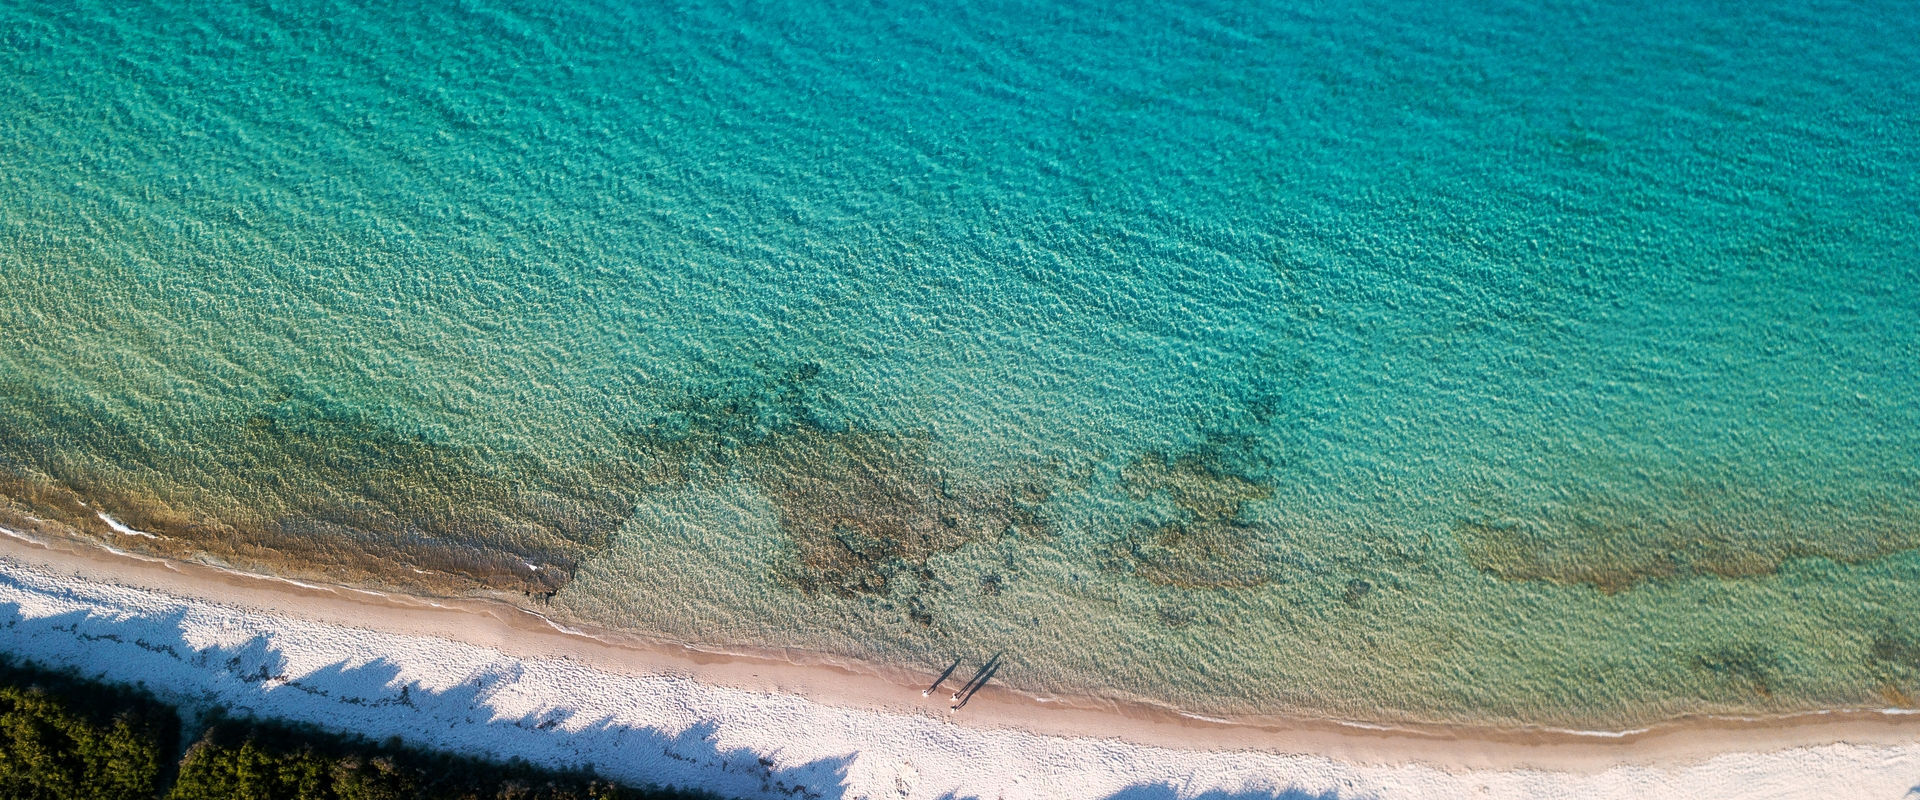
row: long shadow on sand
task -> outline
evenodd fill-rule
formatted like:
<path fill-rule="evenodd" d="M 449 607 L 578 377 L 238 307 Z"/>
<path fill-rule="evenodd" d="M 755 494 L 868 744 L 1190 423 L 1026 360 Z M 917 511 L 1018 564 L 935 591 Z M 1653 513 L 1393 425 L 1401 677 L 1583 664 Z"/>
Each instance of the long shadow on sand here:
<path fill-rule="evenodd" d="M 86 676 L 141 685 L 190 714 L 195 709 L 224 708 L 231 713 L 305 722 L 380 739 L 396 736 L 412 744 L 558 767 L 591 766 L 604 776 L 632 784 L 655 784 L 742 798 L 847 800 L 849 769 L 858 753 L 804 762 L 773 752 L 721 747 L 718 722 L 697 721 L 677 729 L 625 724 L 605 715 L 590 717 L 569 709 L 533 704 L 534 712 L 503 714 L 500 707 L 526 708 L 523 664 L 499 660 L 468 671 L 461 683 L 433 688 L 403 678 L 401 666 L 381 658 L 354 664 L 345 659 L 317 669 L 296 670 L 266 635 L 209 633 L 209 619 L 196 617 L 190 626 L 183 609 L 136 614 L 77 611 L 32 613 L 15 602 L 0 601 L 0 649 L 54 668 L 67 668 Z M 1131 786 L 1111 796 L 1111 800 L 1338 800 L 1334 795 L 1291 790 L 1185 795 L 1170 785 Z"/>
<path fill-rule="evenodd" d="M 42 616 L 25 613 L 18 603 L 0 601 L 0 649 L 50 667 L 71 669 L 86 676 L 141 685 L 188 712 L 218 706 L 236 714 L 300 721 L 380 739 L 395 736 L 416 745 L 568 767 L 593 766 L 601 775 L 635 785 L 652 784 L 711 791 L 729 797 L 843 800 L 847 794 L 846 771 L 855 754 L 794 764 L 779 755 L 717 745 L 718 724 L 700 721 L 678 730 L 622 724 L 607 718 L 585 719 L 566 709 L 548 708 L 516 716 L 497 714 L 493 697 L 514 691 L 520 675 L 513 669 L 482 670 L 456 686 L 434 690 L 401 678 L 401 668 L 383 658 L 353 665 L 344 661 L 291 675 L 285 655 L 261 635 L 225 644 L 193 643 L 187 636 L 181 612 L 120 618 L 78 611 Z"/>

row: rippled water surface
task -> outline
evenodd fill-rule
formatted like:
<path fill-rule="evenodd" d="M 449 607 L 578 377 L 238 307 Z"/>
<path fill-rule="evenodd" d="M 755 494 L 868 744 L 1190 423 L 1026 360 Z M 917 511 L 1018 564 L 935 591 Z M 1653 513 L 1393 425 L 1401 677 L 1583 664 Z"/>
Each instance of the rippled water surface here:
<path fill-rule="evenodd" d="M 560 616 L 707 643 L 795 647 L 930 667 L 1005 650 L 1008 684 L 1149 700 L 1201 711 L 1616 726 L 1679 714 L 1914 704 L 1920 681 L 1920 77 L 1920 16 L 1898 3 L 1509 3 L 867 4 L 15 2 L 0 2 L 0 519 L 243 566 L 428 591 L 501 593 Z"/>

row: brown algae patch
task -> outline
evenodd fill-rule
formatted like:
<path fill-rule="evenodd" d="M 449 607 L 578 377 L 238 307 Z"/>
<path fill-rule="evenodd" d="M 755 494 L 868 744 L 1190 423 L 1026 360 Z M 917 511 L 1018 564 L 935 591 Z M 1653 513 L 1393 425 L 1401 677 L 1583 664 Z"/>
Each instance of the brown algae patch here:
<path fill-rule="evenodd" d="M 1176 519 L 1164 522 L 1144 522 L 1122 544 L 1134 575 L 1157 585 L 1194 589 L 1211 589 L 1258 586 L 1270 581 L 1260 529 L 1243 521 L 1247 505 L 1271 499 L 1274 489 L 1226 469 L 1201 453 L 1170 458 L 1160 453 L 1148 453 L 1121 470 L 1121 484 L 1128 496 L 1137 501 L 1162 499 L 1172 505 Z"/>
<path fill-rule="evenodd" d="M 926 456 L 931 440 L 923 436 L 876 432 L 827 432 L 799 429 L 769 442 L 764 453 L 754 453 L 746 472 L 779 510 L 782 529 L 796 547 L 797 559 L 791 577 L 805 590 L 827 590 L 844 595 L 887 593 L 892 576 L 902 570 L 924 571 L 929 556 L 995 537 L 1014 527 L 1040 528 L 1037 508 L 1050 493 L 1043 485 L 1031 482 L 994 485 L 969 482 L 938 469 Z"/>
<path fill-rule="evenodd" d="M 923 583 L 934 578 L 927 565 L 931 556 L 1000 536 L 1013 529 L 1044 530 L 1039 508 L 1052 494 L 1051 484 L 1036 472 L 1014 468 L 988 481 L 940 466 L 930 455 L 936 443 L 929 433 L 876 430 L 845 424 L 813 387 L 819 367 L 803 365 L 773 373 L 768 379 L 737 384 L 683 403 L 677 413 L 644 430 L 629 431 L 628 446 L 647 466 L 644 471 L 653 483 L 745 481 L 778 511 L 780 531 L 793 550 L 780 576 L 807 593 L 825 592 L 848 597 L 889 595 L 902 575 L 913 574 Z M 923 612 L 915 620 L 930 623 Z"/>
<path fill-rule="evenodd" d="M 1530 515 L 1504 515 L 1456 520 L 1452 529 L 1471 565 L 1506 580 L 1590 585 L 1612 595 L 1644 581 L 1696 575 L 1733 579 L 1767 576 L 1794 559 L 1821 558 L 1853 564 L 1920 547 L 1920 497 L 1867 499 L 1857 503 L 1787 497 L 1756 497 L 1757 492 L 1658 493 L 1642 500 L 1615 500 L 1594 491 L 1563 491 L 1562 501 Z"/>
<path fill-rule="evenodd" d="M 1873 673 L 1879 677 L 1881 696 L 1892 706 L 1902 708 L 1920 708 L 1920 700 L 1916 700 L 1916 695 L 1920 695 L 1920 638 L 1901 628 L 1889 626 L 1876 634 L 1868 650 L 1868 662 Z"/>
<path fill-rule="evenodd" d="M 1710 674 L 1729 685 L 1748 692 L 1762 699 L 1771 698 L 1780 681 L 1783 665 L 1780 658 L 1770 647 L 1752 643 L 1743 643 L 1716 648 L 1692 657 L 1691 666 L 1696 670 Z"/>
<path fill-rule="evenodd" d="M 1202 437 L 1191 449 L 1174 455 L 1160 450 L 1143 453 L 1121 468 L 1111 490 L 1134 502 L 1130 517 L 1113 521 L 1119 536 L 1106 547 L 1105 567 L 1159 587 L 1196 591 L 1254 588 L 1273 585 L 1296 585 L 1285 593 L 1288 602 L 1309 602 L 1308 594 L 1332 594 L 1354 608 L 1379 586 L 1380 573 L 1390 560 L 1406 565 L 1424 557 L 1364 526 L 1337 533 L 1295 509 L 1280 507 L 1280 484 L 1270 477 L 1294 457 L 1255 433 L 1264 415 L 1256 408 L 1234 425 L 1201 429 Z"/>

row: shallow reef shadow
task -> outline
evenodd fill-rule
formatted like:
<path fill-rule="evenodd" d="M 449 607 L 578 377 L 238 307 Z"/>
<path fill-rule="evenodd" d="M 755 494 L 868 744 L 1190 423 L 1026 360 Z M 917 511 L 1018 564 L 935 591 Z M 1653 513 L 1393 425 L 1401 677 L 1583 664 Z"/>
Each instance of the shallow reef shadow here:
<path fill-rule="evenodd" d="M 1809 498 L 1754 485 L 1676 480 L 1653 486 L 1648 478 L 1626 485 L 1632 490 L 1581 485 L 1559 487 L 1544 501 L 1525 503 L 1509 498 L 1484 498 L 1474 504 L 1485 510 L 1453 521 L 1452 532 L 1472 566 L 1505 580 L 1589 585 L 1611 595 L 1648 581 L 1696 576 L 1736 579 L 1767 576 L 1797 559 L 1824 558 L 1853 565 L 1920 547 L 1920 483 L 1883 490 L 1869 486 L 1846 498 Z M 1884 476 L 1889 486 L 1903 483 L 1899 476 Z"/>
<path fill-rule="evenodd" d="M 781 368 L 762 367 L 750 378 L 709 386 L 704 393 L 684 398 L 663 418 L 623 432 L 625 444 L 651 488 L 743 481 L 769 501 L 779 516 L 779 531 L 789 546 L 789 559 L 775 577 L 807 593 L 876 597 L 893 595 L 904 577 L 912 576 L 920 586 L 936 582 L 928 563 L 935 555 L 1000 537 L 1016 529 L 1044 535 L 1047 523 L 1039 510 L 1055 490 L 1051 471 L 1037 465 L 1011 465 L 992 476 L 976 476 L 938 462 L 937 441 L 930 432 L 884 430 L 846 421 L 852 416 L 819 388 L 819 366 L 803 364 Z M 920 611 L 915 621 L 932 624 Z"/>
<path fill-rule="evenodd" d="M 1135 577 L 1157 585 L 1194 589 L 1211 589 L 1258 586 L 1271 581 L 1261 528 L 1244 520 L 1247 506 L 1272 498 L 1275 489 L 1226 467 L 1203 451 L 1171 457 L 1159 452 L 1142 455 L 1122 470 L 1120 483 L 1125 493 L 1135 501 L 1164 500 L 1174 508 L 1174 519 L 1138 522 L 1120 544 L 1120 551 Z"/>

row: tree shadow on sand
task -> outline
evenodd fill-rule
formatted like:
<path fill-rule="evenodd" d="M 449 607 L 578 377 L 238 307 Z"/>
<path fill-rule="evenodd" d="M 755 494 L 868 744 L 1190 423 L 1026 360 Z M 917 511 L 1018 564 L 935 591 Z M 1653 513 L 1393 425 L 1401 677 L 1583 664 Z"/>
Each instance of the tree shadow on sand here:
<path fill-rule="evenodd" d="M 383 658 L 357 664 L 344 661 L 297 674 L 288 667 L 286 655 L 260 634 L 227 645 L 194 644 L 186 638 L 183 612 L 131 617 L 73 611 L 38 617 L 12 602 L 0 602 L 0 648 L 50 668 L 70 670 L 90 678 L 137 684 L 182 707 L 183 716 L 219 707 L 229 714 L 296 721 L 379 740 L 395 736 L 414 746 L 507 760 L 517 757 L 547 768 L 593 768 L 600 776 L 636 786 L 653 785 L 709 791 L 728 797 L 845 800 L 846 774 L 855 754 L 798 763 L 775 753 L 719 746 L 719 724 L 703 720 L 677 730 L 621 723 L 604 716 L 590 718 L 569 709 L 545 708 L 516 716 L 497 713 L 494 695 L 513 692 L 523 670 L 512 664 L 470 674 L 463 683 L 435 690 L 401 678 L 401 667 Z"/>
<path fill-rule="evenodd" d="M 267 635 L 236 632 L 217 644 L 208 619 L 179 609 L 140 615 L 98 611 L 32 612 L 15 602 L 0 602 L 0 648 L 49 668 L 70 670 L 86 677 L 140 685 L 181 709 L 186 717 L 218 707 L 230 714 L 319 724 L 325 728 L 380 740 L 396 736 L 413 746 L 505 760 L 519 758 L 545 768 L 590 768 L 606 778 L 637 786 L 652 785 L 713 792 L 726 797 L 813 800 L 849 800 L 848 771 L 858 753 L 805 761 L 778 752 L 720 746 L 721 724 L 703 719 L 677 729 L 622 723 L 605 714 L 548 706 L 520 714 L 501 712 L 501 706 L 526 709 L 521 681 L 530 667 L 510 660 L 455 668 L 469 670 L 458 684 L 433 688 L 403 678 L 400 665 L 381 658 L 359 663 L 341 660 L 316 669 L 296 669 Z M 1111 794 L 1109 800 L 1340 800 L 1335 794 L 1290 789 L 1189 794 L 1167 784 L 1141 784 Z"/>

